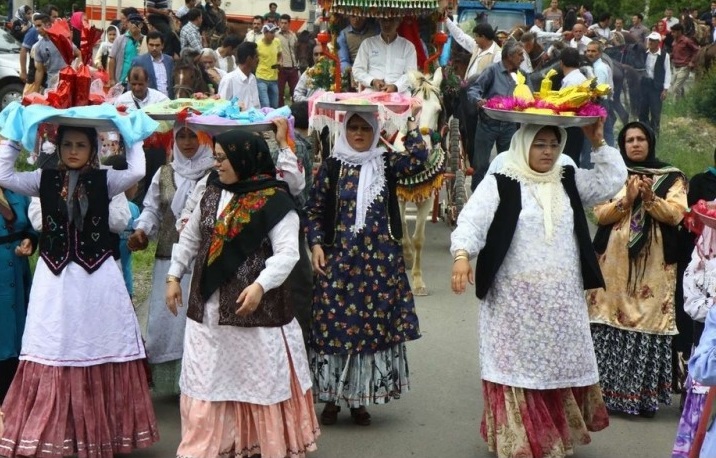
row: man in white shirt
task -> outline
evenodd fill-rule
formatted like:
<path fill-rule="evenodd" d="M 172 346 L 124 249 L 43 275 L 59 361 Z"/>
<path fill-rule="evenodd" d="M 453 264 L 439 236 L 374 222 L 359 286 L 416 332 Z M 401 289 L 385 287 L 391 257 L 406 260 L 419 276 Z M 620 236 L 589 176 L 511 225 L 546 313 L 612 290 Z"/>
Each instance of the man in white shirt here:
<path fill-rule="evenodd" d="M 410 90 L 408 79 L 408 73 L 417 69 L 417 54 L 414 46 L 410 41 L 398 36 L 397 31 L 401 18 L 381 18 L 379 22 L 381 31 L 379 35 L 368 38 L 362 42 L 352 68 L 354 79 L 368 91 L 397 92 L 409 94 Z"/>
<path fill-rule="evenodd" d="M 573 35 L 573 39 L 569 43 L 569 47 L 577 49 L 580 55 L 582 55 L 585 53 L 587 46 L 591 41 L 588 37 L 585 36 L 586 28 L 583 24 L 577 24 L 573 25 L 572 31 Z"/>
<path fill-rule="evenodd" d="M 227 35 L 222 42 L 222 46 L 216 49 L 216 50 L 219 55 L 219 60 L 217 64 L 217 67 L 228 73 L 233 71 L 236 67 L 235 53 L 238 47 L 241 42 L 238 36 L 231 34 L 233 35 Z"/>
<path fill-rule="evenodd" d="M 529 32 L 533 33 L 536 38 L 538 43 L 543 47 L 549 42 L 563 39 L 563 34 L 556 32 L 549 32 L 545 31 L 545 16 L 541 13 L 535 14 L 534 23 Z"/>
<path fill-rule="evenodd" d="M 565 48 L 560 55 L 560 69 L 564 76 L 561 85 L 560 89 L 579 85 L 588 80 L 580 70 L 580 55 L 576 48 Z M 585 138 L 584 134 L 581 128 L 577 127 L 566 128 L 567 136 L 564 153 L 570 156 L 577 165 L 581 167 L 581 158 L 585 151 L 589 147 L 589 143 Z"/>
<path fill-rule="evenodd" d="M 609 13 L 602 13 L 598 18 L 597 22 L 588 28 L 588 32 L 592 38 L 599 39 L 603 39 L 608 42 L 611 38 L 612 32 L 610 28 L 611 14 Z"/>
<path fill-rule="evenodd" d="M 143 67 L 139 66 L 135 66 L 130 69 L 128 79 L 130 89 L 118 97 L 114 102 L 114 106 L 122 106 L 126 107 L 127 111 L 133 111 L 141 109 L 152 104 L 169 100 L 168 97 L 159 91 L 149 87 L 149 76 L 147 70 Z"/>
<path fill-rule="evenodd" d="M 665 16 L 662 20 L 666 23 L 667 31 L 671 31 L 671 27 L 674 25 L 679 23 L 679 19 L 673 16 L 673 9 L 669 7 L 665 9 Z"/>
<path fill-rule="evenodd" d="M 467 67 L 466 75 L 466 79 L 479 76 L 489 65 L 501 61 L 501 49 L 494 40 L 495 36 L 494 30 L 489 24 L 483 23 L 477 25 L 473 31 L 475 38 L 471 37 L 449 18 L 446 18 L 446 23 L 448 30 L 451 35 L 459 45 L 472 54 Z"/>
<path fill-rule="evenodd" d="M 263 38 L 262 29 L 264 22 L 263 16 L 259 15 L 253 17 L 252 24 L 251 28 L 248 30 L 244 39 L 245 42 L 249 42 L 258 43 Z"/>
<path fill-rule="evenodd" d="M 149 87 L 149 76 L 147 70 L 143 67 L 139 66 L 135 66 L 130 69 L 128 76 L 128 84 L 131 89 L 118 97 L 114 102 L 114 106 L 123 106 L 129 112 L 141 109 L 153 104 L 169 100 L 167 96 L 156 90 Z M 144 180 L 140 182 L 139 190 L 134 202 L 141 206 L 146 192 L 148 180 L 152 178 L 156 172 L 166 161 L 166 151 L 161 145 L 161 134 L 155 132 L 152 136 L 144 140 L 143 148 L 145 155 L 145 176 Z"/>
<path fill-rule="evenodd" d="M 244 104 L 244 109 L 255 108 L 260 108 L 260 102 L 256 77 L 253 74 L 258 63 L 259 58 L 256 43 L 243 41 L 237 48 L 237 54 L 238 64 L 236 69 L 226 75 L 219 84 L 218 93 L 221 98 L 230 100 L 236 97 L 240 103 Z"/>
<path fill-rule="evenodd" d="M 640 87 L 641 91 L 641 99 L 639 115 L 639 120 L 650 125 L 655 134 L 659 135 L 661 113 L 663 101 L 666 97 L 671 83 L 671 74 L 670 57 L 668 53 L 662 51 L 660 47 L 661 35 L 657 32 L 652 32 L 647 37 L 647 54 L 645 68 L 645 74 L 642 78 Z"/>
<path fill-rule="evenodd" d="M 601 42 L 597 40 L 593 40 L 588 46 L 584 55 L 591 64 L 598 84 L 607 84 L 610 88 L 614 89 L 613 74 L 612 68 L 602 59 L 603 51 L 603 46 Z M 600 105 L 604 106 L 607 111 L 608 116 L 605 122 L 604 133 L 605 140 L 610 146 L 614 146 L 614 127 L 615 119 L 614 114 L 611 109 L 611 96 L 607 96 L 600 100 Z"/>

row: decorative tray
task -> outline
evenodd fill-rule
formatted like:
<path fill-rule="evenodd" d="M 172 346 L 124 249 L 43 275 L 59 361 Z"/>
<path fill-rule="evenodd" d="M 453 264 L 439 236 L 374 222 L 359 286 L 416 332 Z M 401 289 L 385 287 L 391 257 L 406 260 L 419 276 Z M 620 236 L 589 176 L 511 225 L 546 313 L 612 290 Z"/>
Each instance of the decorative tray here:
<path fill-rule="evenodd" d="M 274 124 L 271 122 L 243 123 L 236 122 L 216 123 L 202 122 L 201 120 L 193 119 L 189 117 L 186 122 L 196 129 L 202 131 L 206 132 L 212 135 L 216 135 L 233 130 L 242 130 L 252 132 L 260 132 L 269 131 L 274 128 Z"/>
<path fill-rule="evenodd" d="M 118 130 L 115 124 L 111 119 L 101 118 L 95 118 L 75 117 L 62 115 L 58 115 L 47 118 L 44 122 L 46 123 L 59 124 L 74 127 L 90 127 L 102 130 Z"/>
<path fill-rule="evenodd" d="M 520 123 L 538 124 L 545 125 L 552 125 L 560 127 L 574 127 L 590 125 L 598 121 L 599 116 L 573 116 L 551 115 L 514 111 L 499 110 L 485 107 L 483 107 L 486 114 L 492 118 L 501 121 Z"/>
<path fill-rule="evenodd" d="M 373 103 L 352 103 L 320 101 L 315 103 L 318 109 L 338 111 L 350 111 L 360 113 L 367 113 L 378 112 L 381 105 L 382 106 L 391 111 L 401 113 L 410 108 L 410 105 L 392 104 L 389 103 L 380 105 Z"/>

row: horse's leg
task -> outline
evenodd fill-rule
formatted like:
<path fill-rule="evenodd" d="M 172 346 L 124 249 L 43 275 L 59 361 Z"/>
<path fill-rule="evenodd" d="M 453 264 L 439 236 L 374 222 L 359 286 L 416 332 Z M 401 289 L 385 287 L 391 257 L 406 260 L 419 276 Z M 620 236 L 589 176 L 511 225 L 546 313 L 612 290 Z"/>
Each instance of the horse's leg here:
<path fill-rule="evenodd" d="M 413 262 L 413 245 L 407 223 L 406 218 L 406 202 L 400 199 L 399 203 L 401 222 L 403 235 L 402 240 L 403 254 L 406 266 L 406 267 L 410 268 Z"/>
<path fill-rule="evenodd" d="M 412 272 L 412 290 L 414 295 L 419 296 L 428 296 L 428 291 L 423 279 L 421 262 L 422 256 L 422 250 L 425 240 L 425 228 L 427 218 L 432 208 L 433 199 L 429 198 L 417 204 L 417 211 L 415 231 L 412 237 L 414 252 L 414 258 Z"/>

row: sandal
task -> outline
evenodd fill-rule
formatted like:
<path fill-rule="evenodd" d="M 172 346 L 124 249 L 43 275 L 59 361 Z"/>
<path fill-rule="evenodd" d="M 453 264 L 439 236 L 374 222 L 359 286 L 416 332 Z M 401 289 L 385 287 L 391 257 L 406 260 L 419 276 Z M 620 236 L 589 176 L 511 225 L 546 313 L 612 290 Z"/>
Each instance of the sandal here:
<path fill-rule="evenodd" d="M 324 408 L 321 414 L 321 423 L 324 425 L 332 425 L 336 424 L 338 414 L 341 410 L 340 406 L 333 404 L 328 403 Z"/>
<path fill-rule="evenodd" d="M 371 416 L 363 406 L 358 408 L 351 408 L 351 416 L 355 424 L 361 426 L 367 426 L 371 424 Z"/>

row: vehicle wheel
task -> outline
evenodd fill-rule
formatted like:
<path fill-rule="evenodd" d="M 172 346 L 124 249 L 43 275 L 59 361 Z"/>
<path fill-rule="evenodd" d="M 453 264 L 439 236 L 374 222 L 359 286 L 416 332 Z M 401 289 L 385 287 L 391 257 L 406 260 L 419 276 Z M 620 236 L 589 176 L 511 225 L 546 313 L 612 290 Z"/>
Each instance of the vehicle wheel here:
<path fill-rule="evenodd" d="M 0 88 L 0 109 L 3 109 L 13 101 L 21 101 L 23 94 L 23 86 L 20 84 L 9 84 Z"/>
<path fill-rule="evenodd" d="M 457 219 L 465 204 L 467 200 L 466 182 L 466 178 L 465 174 L 463 170 L 459 170 L 456 172 L 454 195 L 454 224 L 457 224 Z"/>
<path fill-rule="evenodd" d="M 460 168 L 461 138 L 459 120 L 455 118 L 452 118 L 449 123 L 449 135 L 448 156 L 449 160 L 448 165 L 448 171 L 455 174 Z"/>

